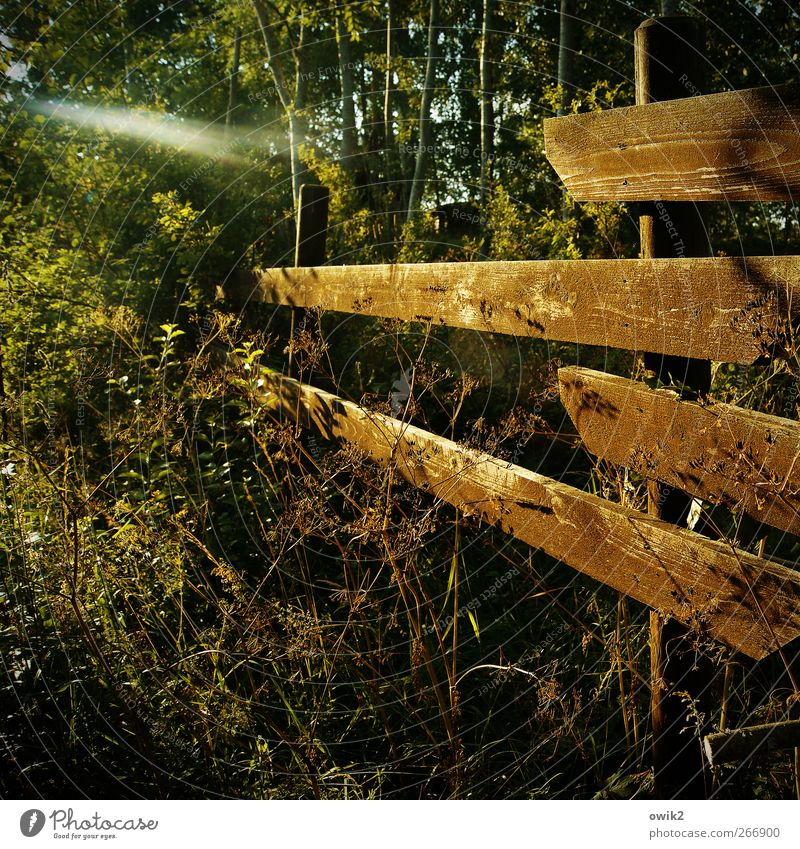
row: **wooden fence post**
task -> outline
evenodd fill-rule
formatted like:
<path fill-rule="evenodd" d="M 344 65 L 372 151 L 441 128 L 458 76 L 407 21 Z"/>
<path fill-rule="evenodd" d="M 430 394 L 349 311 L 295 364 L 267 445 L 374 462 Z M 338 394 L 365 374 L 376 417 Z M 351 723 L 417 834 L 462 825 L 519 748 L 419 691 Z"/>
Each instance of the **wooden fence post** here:
<path fill-rule="evenodd" d="M 300 187 L 296 230 L 295 267 L 308 267 L 321 266 L 325 261 L 329 198 L 329 191 L 325 186 L 305 184 Z M 292 308 L 288 355 L 287 376 L 292 377 L 294 367 L 293 344 L 297 333 L 302 332 L 308 320 L 308 313 L 306 309 Z"/>
<path fill-rule="evenodd" d="M 692 631 L 673 619 L 663 620 L 655 610 L 650 615 L 652 752 L 656 795 L 662 798 L 705 798 L 707 794 L 702 749 L 685 694 L 695 700 L 695 707 L 708 715 L 702 703 L 709 688 L 713 670 L 710 661 L 696 653 Z M 647 20 L 636 29 L 634 38 L 636 105 L 689 96 L 703 91 L 702 41 L 698 21 L 687 17 L 672 17 Z M 701 211 L 694 202 L 656 202 L 641 203 L 640 229 L 642 258 L 709 256 L 710 250 Z M 704 394 L 710 390 L 710 361 L 655 354 L 644 354 L 645 367 L 655 372 L 662 380 L 676 382 Z M 651 481 L 648 487 L 648 512 L 668 521 L 685 526 L 692 499 L 678 489 Z"/>

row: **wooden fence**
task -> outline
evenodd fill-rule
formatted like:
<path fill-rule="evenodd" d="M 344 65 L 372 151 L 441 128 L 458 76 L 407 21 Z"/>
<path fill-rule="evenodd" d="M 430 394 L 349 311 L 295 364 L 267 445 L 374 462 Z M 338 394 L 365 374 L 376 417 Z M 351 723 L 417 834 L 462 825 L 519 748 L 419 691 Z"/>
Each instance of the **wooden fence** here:
<path fill-rule="evenodd" d="M 559 373 L 561 400 L 590 453 L 635 470 L 652 481 L 650 515 L 603 499 L 275 373 L 266 375 L 265 392 L 278 399 L 280 410 L 329 439 L 355 443 L 378 462 L 393 463 L 408 482 L 490 523 L 583 573 L 657 610 L 652 630 L 654 755 L 658 793 L 671 797 L 705 793 L 697 752 L 677 733 L 686 717 L 676 705 L 675 686 L 693 662 L 668 647 L 697 627 L 733 649 L 760 660 L 800 635 L 800 572 L 688 529 L 683 519 L 693 497 L 724 505 L 791 534 L 800 533 L 800 425 L 795 421 L 712 401 L 707 396 L 710 360 L 748 364 L 778 357 L 797 358 L 800 311 L 800 257 L 696 257 L 701 214 L 693 201 L 793 200 L 800 187 L 800 85 L 678 98 L 697 91 L 699 83 L 679 73 L 684 66 L 698 73 L 688 45 L 700 46 L 694 22 L 686 18 L 647 21 L 636 32 L 637 106 L 545 120 L 546 154 L 575 199 L 643 201 L 642 259 L 323 266 L 328 195 L 318 187 L 303 187 L 299 213 L 297 267 L 260 270 L 244 276 L 233 296 L 238 300 L 352 313 L 639 351 L 662 377 L 680 372 L 698 397 L 583 368 L 562 368 Z M 798 722 L 783 724 L 777 733 L 739 729 L 728 747 L 719 733 L 705 739 L 709 760 L 741 759 L 771 745 L 798 746 Z M 673 516 L 662 508 L 665 492 L 683 498 Z"/>

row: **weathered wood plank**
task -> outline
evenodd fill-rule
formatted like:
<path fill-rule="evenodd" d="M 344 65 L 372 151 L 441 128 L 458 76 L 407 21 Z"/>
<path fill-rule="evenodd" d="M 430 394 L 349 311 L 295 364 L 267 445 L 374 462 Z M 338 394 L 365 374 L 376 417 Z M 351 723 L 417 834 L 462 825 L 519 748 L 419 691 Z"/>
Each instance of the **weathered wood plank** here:
<path fill-rule="evenodd" d="M 641 200 L 748 201 L 795 200 L 800 190 L 800 86 L 794 84 L 775 87 L 756 88 L 547 119 L 544 123 L 546 155 L 567 188 L 577 200 Z"/>
<path fill-rule="evenodd" d="M 723 403 L 682 401 L 674 391 L 649 388 L 642 383 L 584 368 L 568 367 L 559 370 L 560 398 L 589 451 L 598 457 L 631 469 L 684 491 L 694 497 L 746 511 L 753 519 L 800 535 L 800 423 Z"/>
<path fill-rule="evenodd" d="M 264 401 L 291 419 L 300 416 L 302 423 L 319 431 L 326 438 L 354 443 L 372 460 L 395 463 L 406 480 L 471 514 L 498 525 L 507 532 L 593 578 L 700 629 L 755 658 L 761 658 L 800 634 L 800 576 L 790 570 L 614 503 L 609 502 L 523 468 L 470 449 L 387 416 L 367 411 L 353 403 L 273 373 L 265 373 Z"/>
<path fill-rule="evenodd" d="M 756 755 L 764 754 L 776 750 L 800 747 L 800 720 L 787 720 L 787 721 L 747 727 L 707 735 L 704 739 L 704 747 L 710 766 L 716 766 L 731 762 L 742 762 Z"/>
<path fill-rule="evenodd" d="M 249 300 L 440 324 L 506 334 L 750 364 L 760 355 L 784 352 L 788 316 L 800 314 L 800 257 L 724 258 L 436 263 L 267 269 L 246 274 L 225 293 L 242 304 Z"/>

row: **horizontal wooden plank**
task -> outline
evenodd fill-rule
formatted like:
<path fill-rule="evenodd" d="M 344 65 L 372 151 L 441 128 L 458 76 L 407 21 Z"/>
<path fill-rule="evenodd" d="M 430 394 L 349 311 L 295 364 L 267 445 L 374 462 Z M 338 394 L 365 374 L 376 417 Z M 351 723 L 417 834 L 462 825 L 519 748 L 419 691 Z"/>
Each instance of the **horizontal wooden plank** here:
<path fill-rule="evenodd" d="M 763 354 L 782 353 L 787 341 L 787 317 L 800 313 L 800 257 L 727 258 L 436 263 L 269 269 L 243 274 L 224 293 L 242 304 L 248 300 L 426 322 L 513 335 L 749 364 Z"/>
<path fill-rule="evenodd" d="M 710 765 L 715 766 L 732 762 L 743 762 L 756 755 L 762 755 L 776 750 L 800 747 L 800 720 L 788 720 L 787 721 L 747 727 L 707 735 L 704 739 L 704 749 Z"/>
<path fill-rule="evenodd" d="M 742 510 L 757 520 L 800 535 L 800 423 L 727 404 L 682 401 L 674 391 L 650 388 L 638 382 L 584 368 L 569 367 L 559 370 L 560 398 L 590 453 L 680 489 L 697 498 Z"/>
<path fill-rule="evenodd" d="M 581 572 L 701 630 L 757 659 L 800 634 L 800 576 L 793 571 L 630 509 L 583 492 L 562 483 L 463 446 L 393 418 L 364 410 L 359 405 L 266 371 L 262 398 L 267 406 L 318 431 L 329 440 L 344 440 L 358 446 L 371 461 L 393 462 L 407 481 L 537 547 Z"/>
<path fill-rule="evenodd" d="M 578 200 L 594 201 L 609 200 L 634 201 L 646 200 L 733 201 L 796 200 L 800 189 L 800 86 L 794 85 L 757 88 L 546 119 L 544 125 L 546 156 L 571 194 Z"/>

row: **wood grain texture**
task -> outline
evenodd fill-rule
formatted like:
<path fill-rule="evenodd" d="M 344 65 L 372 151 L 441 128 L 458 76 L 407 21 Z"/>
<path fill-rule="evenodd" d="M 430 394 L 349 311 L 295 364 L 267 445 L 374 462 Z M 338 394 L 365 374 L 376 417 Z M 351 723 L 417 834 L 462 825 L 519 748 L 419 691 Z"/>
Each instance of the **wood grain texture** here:
<path fill-rule="evenodd" d="M 577 200 L 594 201 L 610 200 L 631 201 L 643 200 L 744 201 L 796 200 L 800 186 L 800 85 L 757 88 L 651 103 L 644 105 L 545 119 L 544 128 L 546 156 L 567 188 Z"/>
<path fill-rule="evenodd" d="M 706 735 L 704 739 L 704 749 L 710 765 L 715 766 L 731 762 L 743 762 L 755 755 L 762 755 L 776 750 L 800 747 L 800 720 L 788 720 L 787 721 L 739 728 L 734 730 Z"/>
<path fill-rule="evenodd" d="M 686 492 L 691 496 L 746 512 L 756 520 L 800 535 L 800 423 L 723 403 L 701 403 L 680 400 L 675 392 L 664 389 L 651 389 L 642 383 L 584 368 L 568 367 L 559 370 L 560 398 L 590 453 Z"/>
<path fill-rule="evenodd" d="M 387 416 L 369 412 L 353 403 L 266 371 L 263 400 L 268 407 L 317 430 L 324 438 L 356 444 L 370 461 L 392 462 L 410 483 L 552 555 L 577 570 L 674 617 L 755 658 L 761 658 L 800 634 L 800 577 L 793 571 L 617 504 L 612 503 L 526 469 L 486 455 Z"/>
<path fill-rule="evenodd" d="M 744 363 L 750 363 L 761 355 L 784 354 L 789 316 L 800 314 L 800 258 L 794 257 L 724 258 L 436 263 L 268 269 L 246 274 L 225 293 L 236 303 L 256 301 L 423 322 L 560 341 Z"/>

